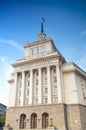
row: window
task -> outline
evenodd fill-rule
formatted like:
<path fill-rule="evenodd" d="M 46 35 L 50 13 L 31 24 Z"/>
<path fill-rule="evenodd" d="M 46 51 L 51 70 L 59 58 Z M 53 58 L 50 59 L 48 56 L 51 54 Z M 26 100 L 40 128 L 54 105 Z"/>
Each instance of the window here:
<path fill-rule="evenodd" d="M 45 93 L 48 93 L 48 88 L 45 88 Z"/>
<path fill-rule="evenodd" d="M 57 92 L 57 87 L 54 87 L 54 92 Z"/>
<path fill-rule="evenodd" d="M 39 54 L 39 49 L 37 49 L 37 54 Z"/>
<path fill-rule="evenodd" d="M 38 88 L 36 88 L 36 95 L 38 95 Z"/>
<path fill-rule="evenodd" d="M 47 84 L 47 78 L 45 78 L 45 82 L 43 83 Z"/>
<path fill-rule="evenodd" d="M 48 102 L 48 98 L 45 98 L 45 104 L 49 103 Z"/>
<path fill-rule="evenodd" d="M 44 128 L 44 129 L 48 127 L 49 123 L 49 114 L 47 113 L 43 113 L 42 116 L 42 128 Z"/>
<path fill-rule="evenodd" d="M 30 78 L 30 73 L 29 72 L 27 73 L 26 74 L 27 79 L 29 76 Z"/>
<path fill-rule="evenodd" d="M 30 123 L 31 129 L 36 129 L 37 127 L 37 114 L 33 113 L 31 116 L 31 125 Z"/>
<path fill-rule="evenodd" d="M 54 68 L 53 73 L 56 74 L 56 69 L 55 70 Z"/>
<path fill-rule="evenodd" d="M 36 72 L 36 76 L 38 76 L 38 72 Z"/>
<path fill-rule="evenodd" d="M 45 76 L 47 74 L 47 70 L 45 70 Z"/>
<path fill-rule="evenodd" d="M 22 129 L 26 128 L 26 116 L 27 115 L 23 114 L 21 115 L 20 116 L 20 129 Z"/>
<path fill-rule="evenodd" d="M 42 53 L 45 53 L 46 51 L 46 49 L 43 45 L 42 49 Z"/>
<path fill-rule="evenodd" d="M 34 54 L 34 50 L 32 50 L 32 54 Z"/>
<path fill-rule="evenodd" d="M 19 79 L 22 79 L 22 75 L 20 73 L 18 76 Z"/>
<path fill-rule="evenodd" d="M 57 81 L 57 77 L 54 77 L 54 83 L 58 82 Z"/>
<path fill-rule="evenodd" d="M 57 103 L 58 101 L 58 97 L 54 97 L 54 103 Z"/>
<path fill-rule="evenodd" d="M 38 85 L 38 80 L 36 80 L 36 85 Z"/>

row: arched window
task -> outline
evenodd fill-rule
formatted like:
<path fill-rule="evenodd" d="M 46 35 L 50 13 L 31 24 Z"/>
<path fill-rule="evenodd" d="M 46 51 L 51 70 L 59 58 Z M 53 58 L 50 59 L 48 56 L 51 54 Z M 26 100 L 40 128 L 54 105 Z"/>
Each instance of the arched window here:
<path fill-rule="evenodd" d="M 31 116 L 31 128 L 33 129 L 37 128 L 37 114 L 33 113 Z"/>
<path fill-rule="evenodd" d="M 25 114 L 21 114 L 20 117 L 20 129 L 22 129 L 26 128 L 26 115 Z"/>
<path fill-rule="evenodd" d="M 49 124 L 49 114 L 47 113 L 43 113 L 42 116 L 42 128 L 47 128 Z"/>

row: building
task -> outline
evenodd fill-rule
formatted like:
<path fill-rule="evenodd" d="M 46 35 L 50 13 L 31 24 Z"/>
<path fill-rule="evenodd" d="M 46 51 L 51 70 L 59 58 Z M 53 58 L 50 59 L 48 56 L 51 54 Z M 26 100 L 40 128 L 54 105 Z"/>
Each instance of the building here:
<path fill-rule="evenodd" d="M 6 109 L 7 107 L 5 105 L 0 103 L 0 115 L 6 115 Z"/>
<path fill-rule="evenodd" d="M 11 65 L 14 67 L 14 74 L 13 72 L 12 77 L 9 81 L 10 86 L 9 97 L 9 101 L 6 119 L 6 125 L 10 125 L 13 129 L 14 130 L 18 130 L 23 129 L 28 130 L 33 129 L 40 130 L 44 129 L 52 130 L 50 129 L 63 130 L 86 130 L 86 72 L 85 72 L 74 63 L 72 62 L 68 63 L 56 47 L 51 37 L 47 37 L 43 29 L 43 23 L 41 23 L 41 32 L 38 36 L 38 40 L 32 43 L 33 44 L 28 43 L 24 46 L 25 52 L 24 58 L 16 61 L 17 62 Z"/>

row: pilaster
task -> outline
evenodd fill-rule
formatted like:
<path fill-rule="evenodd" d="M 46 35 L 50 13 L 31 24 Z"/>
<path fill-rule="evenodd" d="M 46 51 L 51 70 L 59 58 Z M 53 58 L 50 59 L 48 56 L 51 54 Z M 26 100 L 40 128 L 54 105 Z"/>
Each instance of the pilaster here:
<path fill-rule="evenodd" d="M 61 77 L 61 73 L 60 66 L 58 65 L 56 65 L 56 69 L 57 77 L 57 81 L 58 93 L 58 103 L 62 103 L 62 90 Z"/>

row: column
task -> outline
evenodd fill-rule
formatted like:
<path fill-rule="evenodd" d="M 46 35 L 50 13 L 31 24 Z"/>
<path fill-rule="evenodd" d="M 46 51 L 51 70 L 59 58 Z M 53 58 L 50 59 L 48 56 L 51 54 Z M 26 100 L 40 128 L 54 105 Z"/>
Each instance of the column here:
<path fill-rule="evenodd" d="M 14 95 L 13 102 L 13 106 L 16 106 L 17 104 L 17 96 L 18 84 L 18 76 L 17 75 L 19 74 L 15 73 L 14 86 Z"/>
<path fill-rule="evenodd" d="M 61 78 L 61 74 L 60 70 L 61 72 L 59 65 L 56 65 L 56 69 L 57 77 L 57 81 L 58 93 L 58 103 L 62 103 L 62 87 Z"/>
<path fill-rule="evenodd" d="M 52 103 L 51 90 L 52 92 L 51 88 L 52 90 L 51 85 L 51 75 L 50 70 L 50 66 L 48 66 L 47 69 L 47 79 L 48 91 L 48 103 Z"/>
<path fill-rule="evenodd" d="M 39 68 L 39 76 L 38 89 L 38 103 L 41 104 L 42 104 L 42 75 L 41 68 Z"/>
<path fill-rule="evenodd" d="M 34 100 L 33 97 L 34 93 L 33 84 L 33 70 L 30 70 L 30 91 L 29 100 L 29 104 L 32 105 Z"/>
<path fill-rule="evenodd" d="M 22 85 L 21 98 L 21 106 L 25 105 L 24 104 L 25 92 L 25 72 L 23 70 L 22 75 Z"/>

